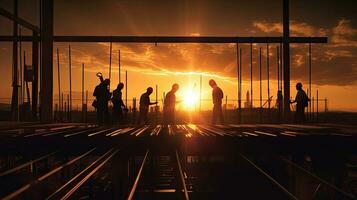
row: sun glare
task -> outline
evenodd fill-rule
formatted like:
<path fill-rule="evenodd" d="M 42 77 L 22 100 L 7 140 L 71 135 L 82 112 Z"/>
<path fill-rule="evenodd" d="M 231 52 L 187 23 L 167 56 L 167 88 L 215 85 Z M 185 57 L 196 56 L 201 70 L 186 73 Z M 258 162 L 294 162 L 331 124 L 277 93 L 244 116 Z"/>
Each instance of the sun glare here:
<path fill-rule="evenodd" d="M 188 108 L 195 108 L 196 104 L 197 105 L 199 101 L 199 94 L 197 92 L 193 91 L 193 89 L 192 88 L 188 89 L 188 90 L 184 92 L 183 101 L 184 105 Z"/>

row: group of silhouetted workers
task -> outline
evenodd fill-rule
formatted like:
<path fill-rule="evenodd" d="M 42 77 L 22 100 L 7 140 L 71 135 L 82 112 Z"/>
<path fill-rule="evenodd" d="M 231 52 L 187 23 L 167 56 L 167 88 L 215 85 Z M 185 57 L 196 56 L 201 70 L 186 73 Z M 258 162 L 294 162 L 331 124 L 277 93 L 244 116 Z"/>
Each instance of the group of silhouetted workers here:
<path fill-rule="evenodd" d="M 96 86 L 93 95 L 96 98 L 92 104 L 95 108 L 97 112 L 98 124 L 101 125 L 112 122 L 122 122 L 124 119 L 124 115 L 128 110 L 122 99 L 122 92 L 121 92 L 124 87 L 124 83 L 119 83 L 116 89 L 111 94 L 110 89 L 110 80 L 105 78 L 105 81 L 99 72 L 97 75 L 100 79 L 100 84 Z M 179 90 L 179 85 L 176 83 L 172 85 L 172 89 L 167 93 L 164 99 L 163 114 L 163 124 L 175 124 L 175 107 L 177 102 L 175 93 Z M 212 88 L 213 109 L 212 122 L 214 125 L 218 119 L 220 123 L 223 124 L 224 120 L 222 109 L 222 105 L 223 93 L 222 89 L 218 87 L 217 83 L 212 79 L 209 82 L 209 84 Z M 148 125 L 148 113 L 150 105 L 155 105 L 159 102 L 150 102 L 150 96 L 153 92 L 153 87 L 148 87 L 145 93 L 142 94 L 140 98 L 139 113 L 137 124 L 141 124 L 143 122 Z M 111 100 L 113 104 L 113 116 L 111 121 L 109 112 L 108 103 Z"/>
<path fill-rule="evenodd" d="M 110 80 L 108 79 L 103 80 L 103 78 L 99 72 L 97 75 L 100 79 L 100 84 L 96 86 L 93 94 L 96 98 L 92 105 L 96 108 L 98 120 L 98 124 L 101 125 L 112 122 L 123 122 L 124 117 L 124 113 L 128 112 L 128 110 L 122 99 L 122 90 L 124 87 L 124 83 L 119 83 L 116 89 L 111 94 L 110 89 Z M 213 106 L 212 119 L 211 123 L 216 125 L 217 119 L 220 124 L 224 124 L 224 118 L 222 108 L 223 91 L 212 78 L 209 83 L 212 89 L 212 96 Z M 172 85 L 172 89 L 167 93 L 164 99 L 163 114 L 163 124 L 175 124 L 175 107 L 177 102 L 175 93 L 179 90 L 179 85 L 176 83 Z M 297 83 L 296 88 L 298 92 L 294 101 L 290 101 L 290 103 L 296 103 L 295 121 L 296 123 L 305 122 L 305 108 L 310 100 L 303 89 L 301 83 Z M 148 87 L 145 93 L 142 94 L 140 98 L 139 115 L 137 122 L 137 124 L 143 123 L 148 124 L 148 113 L 150 105 L 155 105 L 159 102 L 150 102 L 150 96 L 153 92 L 153 87 Z M 113 116 L 111 122 L 108 106 L 108 102 L 111 100 L 113 104 Z"/>

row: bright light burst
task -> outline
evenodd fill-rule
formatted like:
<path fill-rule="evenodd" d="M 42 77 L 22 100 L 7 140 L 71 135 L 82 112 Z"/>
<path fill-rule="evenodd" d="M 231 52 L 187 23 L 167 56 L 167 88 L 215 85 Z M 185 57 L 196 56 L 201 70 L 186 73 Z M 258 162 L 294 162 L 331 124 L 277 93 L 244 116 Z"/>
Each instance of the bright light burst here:
<path fill-rule="evenodd" d="M 195 107 L 199 102 L 199 93 L 194 91 L 193 88 L 190 88 L 184 92 L 183 95 L 183 102 L 186 107 L 191 109 L 195 108 Z"/>

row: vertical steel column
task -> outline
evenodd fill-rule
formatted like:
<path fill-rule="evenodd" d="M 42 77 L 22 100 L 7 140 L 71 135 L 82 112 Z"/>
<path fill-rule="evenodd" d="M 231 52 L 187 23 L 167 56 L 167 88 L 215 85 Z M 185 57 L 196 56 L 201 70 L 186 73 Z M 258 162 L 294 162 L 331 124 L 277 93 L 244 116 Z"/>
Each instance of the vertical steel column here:
<path fill-rule="evenodd" d="M 289 32 L 289 0 L 283 0 L 283 58 L 284 64 L 283 68 L 284 68 L 283 74 L 284 78 L 284 106 L 285 120 L 288 121 L 290 117 L 290 57 Z"/>
<path fill-rule="evenodd" d="M 12 95 L 11 110 L 12 120 L 18 120 L 18 111 L 19 113 L 18 106 L 18 41 L 17 43 L 18 37 L 17 39 L 18 33 L 18 25 L 15 20 L 13 23 L 13 34 L 14 38 L 13 45 L 13 53 L 12 62 L 13 66 L 12 73 L 12 88 L 13 86 Z M 18 1 L 16 0 L 14 0 L 14 4 L 13 6 L 14 12 L 14 16 L 17 17 L 18 15 Z"/>
<path fill-rule="evenodd" d="M 32 43 L 32 60 L 33 72 L 32 91 L 32 119 L 33 121 L 37 120 L 37 116 L 38 98 L 38 70 L 39 48 L 38 41 L 34 40 Z M 34 31 L 33 32 L 33 37 L 37 37 L 38 35 L 38 33 Z"/>
<path fill-rule="evenodd" d="M 41 71 L 42 71 L 41 98 L 41 122 L 52 122 L 53 96 L 53 0 L 42 0 L 42 14 L 43 12 L 42 23 L 41 36 L 42 42 L 41 41 L 42 50 L 42 67 Z"/>

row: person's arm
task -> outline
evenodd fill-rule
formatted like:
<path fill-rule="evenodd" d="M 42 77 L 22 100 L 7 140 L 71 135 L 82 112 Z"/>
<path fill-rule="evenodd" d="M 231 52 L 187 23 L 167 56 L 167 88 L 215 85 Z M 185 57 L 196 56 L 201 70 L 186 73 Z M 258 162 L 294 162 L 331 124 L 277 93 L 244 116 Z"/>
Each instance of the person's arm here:
<path fill-rule="evenodd" d="M 297 102 L 296 98 L 295 97 L 295 100 L 291 101 L 292 100 L 289 101 L 291 105 L 292 104 Z"/>
<path fill-rule="evenodd" d="M 159 103 L 157 102 L 149 102 L 149 105 L 153 105 Z"/>

